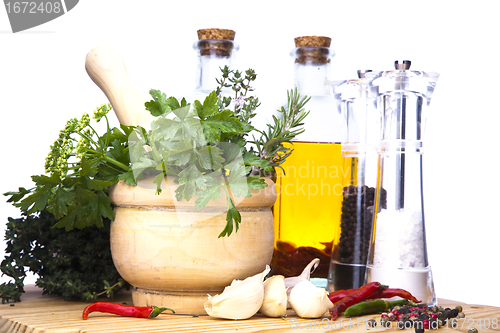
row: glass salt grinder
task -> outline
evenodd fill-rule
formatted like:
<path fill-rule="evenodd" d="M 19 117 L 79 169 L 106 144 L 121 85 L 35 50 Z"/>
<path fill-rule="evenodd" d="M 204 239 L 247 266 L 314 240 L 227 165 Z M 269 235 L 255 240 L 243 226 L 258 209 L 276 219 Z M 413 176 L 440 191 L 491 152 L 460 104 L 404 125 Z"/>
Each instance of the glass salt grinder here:
<path fill-rule="evenodd" d="M 381 130 L 381 114 L 376 108 L 377 94 L 371 83 L 381 72 L 364 71 L 358 70 L 359 79 L 349 80 L 340 83 L 334 89 L 335 96 L 342 115 L 344 132 L 341 146 L 344 163 L 343 169 L 346 176 L 344 182 L 338 247 L 332 254 L 328 278 L 328 291 L 358 288 L 364 284 L 367 258 L 371 236 L 377 179 L 378 156 L 376 148 L 380 140 Z"/>
<path fill-rule="evenodd" d="M 376 214 L 373 227 L 373 236 L 368 259 L 366 282 L 376 281 L 394 288 L 403 288 L 412 293 L 415 297 L 428 305 L 436 305 L 437 301 L 434 288 L 431 268 L 428 261 L 426 242 L 424 210 L 422 169 L 423 153 L 423 137 L 427 112 L 439 74 L 419 71 L 409 71 L 411 61 L 395 62 L 395 70 L 383 72 L 381 76 L 371 83 L 378 91 L 378 108 L 383 112 L 383 130 L 379 148 L 379 180 L 377 188 Z"/>
<path fill-rule="evenodd" d="M 203 103 L 205 97 L 218 87 L 216 80 L 222 78 L 222 73 L 220 68 L 224 68 L 227 65 L 231 70 L 235 55 L 239 49 L 239 45 L 234 42 L 235 35 L 235 31 L 227 29 L 215 29 L 201 29 L 197 31 L 199 41 L 194 42 L 193 47 L 197 53 L 196 89 L 186 97 L 189 103 L 197 99 Z M 224 88 L 222 93 L 226 94 L 230 93 L 230 88 Z"/>
<path fill-rule="evenodd" d="M 334 51 L 330 49 L 331 38 L 323 36 L 302 36 L 294 39 L 296 47 L 290 53 L 294 61 L 295 86 L 301 97 L 307 96 L 311 98 L 304 107 L 310 111 L 304 121 L 304 132 L 298 135 L 289 147 L 294 150 L 282 165 L 284 173 L 278 168 L 276 182 L 279 196 L 274 207 L 275 239 L 275 249 L 271 265 L 272 270 L 271 274 L 279 274 L 287 277 L 300 275 L 304 268 L 315 258 L 321 259 L 319 265 L 312 274 L 312 281 L 318 286 L 326 288 L 332 248 L 334 247 L 340 221 L 340 207 L 342 195 L 342 159 L 340 150 L 341 130 L 341 119 L 336 107 L 331 82 L 331 59 L 334 55 Z"/>

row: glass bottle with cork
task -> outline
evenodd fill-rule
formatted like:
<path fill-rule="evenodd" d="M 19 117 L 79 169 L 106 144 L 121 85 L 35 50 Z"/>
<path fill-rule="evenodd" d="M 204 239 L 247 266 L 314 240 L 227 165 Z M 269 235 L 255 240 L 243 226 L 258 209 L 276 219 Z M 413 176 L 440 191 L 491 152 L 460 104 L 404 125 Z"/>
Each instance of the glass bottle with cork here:
<path fill-rule="evenodd" d="M 216 79 L 220 79 L 222 74 L 221 69 L 227 66 L 232 69 L 235 54 L 239 49 L 238 45 L 234 40 L 236 34 L 234 30 L 215 28 L 209 29 L 201 29 L 197 31 L 198 41 L 194 42 L 193 47 L 197 53 L 196 89 L 185 98 L 191 101 L 197 99 L 203 103 L 204 98 L 210 93 L 218 87 Z M 223 94 L 229 94 L 232 92 L 227 88 L 223 88 Z"/>
<path fill-rule="evenodd" d="M 341 117 L 335 104 L 330 75 L 331 69 L 330 62 L 335 53 L 330 48 L 331 38 L 322 36 L 306 36 L 295 38 L 295 47 L 290 54 L 294 59 L 295 87 L 302 96 L 306 95 L 311 98 L 305 108 L 310 111 L 304 122 L 305 131 L 297 136 L 291 147 L 293 151 L 282 166 L 283 170 L 277 170 L 277 180 L 278 198 L 274 206 L 275 240 L 275 249 L 271 266 L 273 274 L 280 274 L 287 277 L 299 275 L 309 262 L 315 258 L 320 258 L 320 264 L 312 274 L 313 281 L 319 286 L 326 287 L 330 260 L 332 252 L 338 244 L 338 234 L 340 219 L 340 209 L 342 197 L 343 162 L 341 154 Z"/>

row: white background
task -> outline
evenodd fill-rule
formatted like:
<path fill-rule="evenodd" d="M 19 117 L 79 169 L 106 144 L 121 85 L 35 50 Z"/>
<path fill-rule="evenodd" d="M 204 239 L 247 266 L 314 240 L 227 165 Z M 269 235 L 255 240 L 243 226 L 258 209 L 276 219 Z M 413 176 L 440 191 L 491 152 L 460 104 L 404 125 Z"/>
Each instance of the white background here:
<path fill-rule="evenodd" d="M 30 175 L 43 173 L 44 158 L 66 121 L 107 102 L 106 97 L 90 79 L 84 68 L 85 55 L 93 48 L 100 45 L 112 46 L 122 55 L 131 79 L 146 100 L 150 88 L 160 89 L 171 95 L 179 96 L 194 88 L 196 58 L 192 45 L 197 38 L 196 30 L 202 28 L 227 28 L 235 30 L 240 50 L 236 56 L 236 68 L 254 68 L 259 76 L 255 86 L 262 102 L 259 112 L 272 112 L 286 97 L 286 90 L 292 87 L 292 59 L 288 54 L 294 46 L 293 37 L 308 35 L 324 35 L 332 38 L 332 49 L 337 53 L 332 62 L 333 79 L 354 79 L 357 69 L 391 70 L 394 60 L 410 59 L 414 70 L 436 71 L 441 74 L 431 103 L 427 131 L 425 161 L 425 209 L 429 259 L 432 265 L 437 296 L 466 302 L 500 306 L 498 244 L 500 240 L 498 153 L 499 131 L 499 42 L 500 24 L 497 1 L 245 1 L 146 1 L 84 0 L 64 16 L 24 32 L 12 34 L 5 9 L 0 8 L 0 113 L 2 117 L 1 174 L 0 193 L 16 190 L 20 186 L 31 187 Z M 19 215 L 19 211 L 6 203 L 0 199 L 0 222 Z"/>

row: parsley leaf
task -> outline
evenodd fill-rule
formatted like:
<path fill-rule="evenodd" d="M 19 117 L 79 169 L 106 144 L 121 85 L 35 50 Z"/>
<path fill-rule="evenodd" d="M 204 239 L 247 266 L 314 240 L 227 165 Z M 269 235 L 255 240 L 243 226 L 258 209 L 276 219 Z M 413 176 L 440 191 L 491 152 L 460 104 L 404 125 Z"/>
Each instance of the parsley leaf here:
<path fill-rule="evenodd" d="M 234 117 L 234 112 L 228 110 L 224 110 L 200 122 L 207 141 L 216 143 L 221 141 L 221 133 L 240 134 L 245 130 L 240 120 L 236 117 Z"/>
<path fill-rule="evenodd" d="M 232 200 L 228 195 L 227 197 L 228 209 L 226 215 L 226 225 L 222 232 L 218 235 L 218 238 L 231 235 L 233 231 L 233 220 L 236 229 L 235 232 L 237 232 L 239 228 L 239 224 L 241 223 L 241 216 L 239 212 L 236 208 Z"/>
<path fill-rule="evenodd" d="M 190 165 L 185 169 L 180 172 L 177 181 L 180 186 L 176 189 L 177 194 L 182 193 L 182 197 L 188 202 L 194 194 L 195 195 L 198 190 L 204 190 L 206 187 L 206 180 L 202 173 L 197 169 L 195 165 Z"/>
<path fill-rule="evenodd" d="M 68 189 L 61 187 L 57 187 L 55 190 L 53 195 L 48 202 L 49 206 L 53 206 L 52 213 L 56 219 L 60 219 L 67 214 L 67 205 L 74 199 L 72 194 Z"/>
<path fill-rule="evenodd" d="M 172 110 L 166 97 L 166 95 L 158 90 L 150 89 L 150 93 L 153 98 L 153 100 L 145 103 L 145 106 L 148 111 L 154 116 L 159 116 L 169 114 Z"/>
<path fill-rule="evenodd" d="M 215 91 L 212 91 L 205 99 L 202 105 L 197 99 L 194 103 L 199 118 L 203 120 L 213 115 L 219 110 L 218 107 L 218 97 Z"/>
<path fill-rule="evenodd" d="M 221 184 L 219 184 L 218 180 L 221 177 L 207 177 L 206 179 L 205 188 L 196 193 L 197 198 L 195 202 L 195 209 L 201 208 L 207 205 L 209 201 L 214 200 L 221 197 Z"/>

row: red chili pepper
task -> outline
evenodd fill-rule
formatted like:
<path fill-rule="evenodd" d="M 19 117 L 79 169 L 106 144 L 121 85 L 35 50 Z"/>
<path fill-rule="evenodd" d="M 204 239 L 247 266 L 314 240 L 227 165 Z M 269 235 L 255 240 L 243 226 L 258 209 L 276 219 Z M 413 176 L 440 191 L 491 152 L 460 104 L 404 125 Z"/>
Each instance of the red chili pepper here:
<path fill-rule="evenodd" d="M 335 303 L 354 291 L 359 290 L 357 289 L 349 289 L 345 290 L 339 290 L 329 293 L 328 296 L 331 302 L 334 303 Z"/>
<path fill-rule="evenodd" d="M 349 307 L 366 299 L 371 295 L 377 292 L 381 289 L 387 287 L 382 285 L 378 282 L 372 282 L 362 286 L 358 289 L 350 293 L 340 300 L 334 303 L 333 307 L 330 311 L 331 316 L 332 320 L 336 320 L 337 317 L 341 314 Z"/>
<path fill-rule="evenodd" d="M 158 316 L 162 312 L 166 310 L 173 311 L 171 312 L 175 313 L 175 311 L 169 308 L 160 308 L 155 306 L 147 307 L 140 307 L 107 302 L 95 302 L 85 308 L 82 314 L 82 317 L 85 321 L 90 313 L 95 311 L 100 312 L 110 313 L 118 315 L 130 317 L 149 318 L 153 318 Z"/>
<path fill-rule="evenodd" d="M 369 296 L 368 299 L 385 298 L 399 297 L 412 301 L 416 303 L 422 302 L 415 297 L 409 292 L 403 289 L 395 288 L 385 288 L 383 289 L 382 289 L 378 292 L 374 294 Z"/>

